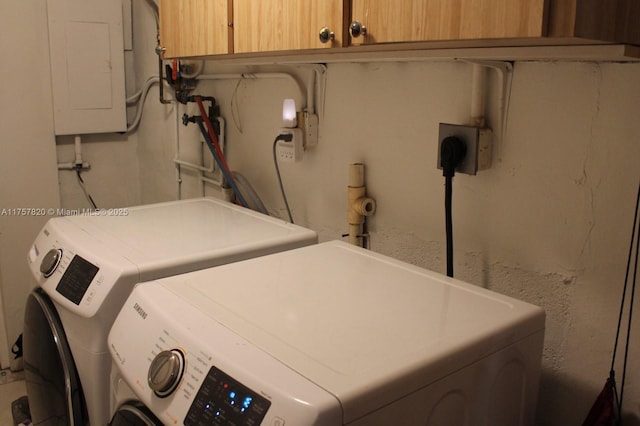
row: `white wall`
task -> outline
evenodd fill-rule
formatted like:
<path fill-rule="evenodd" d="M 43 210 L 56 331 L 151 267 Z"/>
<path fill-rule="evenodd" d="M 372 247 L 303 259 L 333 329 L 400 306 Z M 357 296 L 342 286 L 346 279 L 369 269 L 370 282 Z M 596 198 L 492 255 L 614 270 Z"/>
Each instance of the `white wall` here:
<path fill-rule="evenodd" d="M 474 177 L 459 175 L 454 179 L 454 214 L 456 277 L 542 306 L 548 314 L 537 425 L 581 424 L 608 374 L 640 169 L 640 123 L 635 116 L 640 99 L 640 64 L 549 62 L 517 62 L 514 70 L 506 136 L 496 144 L 493 168 Z M 443 175 L 435 166 L 438 122 L 464 123 L 469 118 L 471 67 L 463 62 L 446 61 L 415 63 L 328 64 L 318 147 L 307 152 L 303 163 L 280 166 L 296 222 L 318 231 L 322 240 L 339 239 L 346 230 L 346 192 L 348 163 L 365 162 L 369 194 L 377 199 L 378 211 L 370 221 L 371 249 L 437 271 L 444 271 Z M 271 156 L 271 144 L 279 125 L 282 98 L 298 95 L 291 84 L 283 80 L 202 82 L 197 92 L 217 97 L 228 124 L 228 159 L 232 167 L 249 178 L 271 212 L 285 217 Z M 175 196 L 174 141 L 175 118 L 159 105 L 139 134 L 142 200 L 170 199 Z M 639 424 L 639 369 L 629 369 L 624 403 L 631 416 L 628 424 Z M 232 67 L 208 63 L 207 72 L 226 73 L 230 72 L 289 71 L 306 80 L 308 73 L 304 66 Z M 182 154 L 194 156 L 199 146 L 197 132 L 190 128 L 180 130 Z M 190 173 L 182 171 L 182 196 L 199 196 L 200 186 Z M 630 363 L 635 366 L 640 350 L 637 338 L 631 345 Z M 496 104 L 490 101 L 490 126 L 497 128 Z"/>
<path fill-rule="evenodd" d="M 59 207 L 59 201 L 51 97 L 47 32 L 40 29 L 46 28 L 45 0 L 24 2 L 1 2 L 0 7 L 0 49 L 11 64 L 0 68 L 0 129 L 2 136 L 0 159 L 0 209 Z M 12 345 L 22 331 L 24 304 L 27 295 L 35 283 L 27 267 L 26 254 L 34 238 L 47 217 L 27 214 L 18 216 L 0 215 L 0 291 L 3 303 L 0 307 L 0 315 L 6 322 L 8 344 Z M 4 368 L 8 367 L 8 355 L 5 340 L 0 332 L 0 365 Z"/>
<path fill-rule="evenodd" d="M 11 63 L 0 69 L 2 80 L 0 87 L 0 129 L 2 133 L 2 151 L 0 155 L 0 176 L 3 180 L 0 190 L 0 210 L 24 207 L 62 207 L 70 209 L 90 207 L 78 183 L 75 171 L 57 171 L 57 162 L 69 162 L 74 160 L 73 138 L 63 137 L 54 138 L 46 6 L 46 0 L 23 2 L 1 2 L 0 7 L 0 48 Z M 9 348 L 21 333 L 26 296 L 35 283 L 27 266 L 26 253 L 48 216 L 14 216 L 0 216 L 0 367 L 9 367 Z M 91 164 L 92 169 L 82 174 L 87 188 L 100 208 L 108 208 L 140 204 L 136 136 L 110 135 L 84 136 L 83 159 Z M 129 86 L 136 86 L 138 82 L 131 80 Z"/>
<path fill-rule="evenodd" d="M 516 62 L 506 136 L 497 144 L 493 168 L 475 177 L 457 175 L 454 184 L 454 216 L 457 277 L 543 306 L 548 313 L 538 425 L 580 424 L 608 374 L 636 189 L 640 175 L 640 122 L 635 118 L 640 96 L 640 64 L 548 62 Z M 372 250 L 442 272 L 444 257 L 443 177 L 435 167 L 438 122 L 466 122 L 469 112 L 470 66 L 457 61 L 416 63 L 331 64 L 327 68 L 318 148 L 308 152 L 303 163 L 280 167 L 296 222 L 319 231 L 322 241 L 337 238 L 346 231 L 346 205 L 347 165 L 359 161 L 365 162 L 369 193 L 377 199 L 379 210 L 370 222 Z M 176 198 L 175 141 L 176 116 L 172 106 L 159 105 L 155 88 L 147 99 L 147 107 L 136 142 L 93 140 L 86 144 L 86 154 L 94 169 L 83 176 L 93 196 L 116 206 Z M 297 95 L 288 82 L 247 80 L 203 83 L 199 92 L 217 97 L 228 123 L 228 155 L 231 166 L 248 177 L 271 211 L 285 216 L 271 157 L 271 146 L 279 121 L 282 97 Z M 34 150 L 52 149 L 48 112 L 36 126 L 24 113 L 24 102 L 33 102 L 30 108 L 40 108 L 44 100 L 23 95 L 25 90 L 48 95 L 46 65 L 29 55 L 21 72 L 29 82 L 2 86 L 2 129 L 14 138 L 21 129 L 47 136 L 49 142 L 36 145 L 16 145 Z M 8 37 L 1 37 L 4 52 L 13 52 L 12 62 L 33 43 L 40 48 L 45 34 L 26 29 L 43 28 L 43 1 L 2 4 L 3 29 L 24 39 L 12 49 Z M 147 2 L 134 2 L 136 81 L 138 88 L 146 76 L 156 72 L 155 27 Z M 624 404 L 634 417 L 628 424 L 638 424 L 640 394 L 638 368 L 630 368 Z M 63 205 L 72 208 L 85 202 L 72 176 L 60 174 Z M 2 176 L 17 181 L 31 174 L 14 165 L 23 151 L 2 157 Z M 199 143 L 194 128 L 182 129 L 180 137 L 183 154 L 193 155 Z M 182 171 L 182 196 L 199 196 L 200 188 L 194 177 Z M 303 67 L 247 67 L 241 71 L 291 71 L 305 80 L 309 72 Z M 7 281 L 19 300 L 25 291 L 6 279 L 2 268 L 4 302 L 7 307 Z M 61 161 L 67 161 L 70 145 L 62 139 L 57 150 Z M 4 82 L 16 80 L 15 64 L 3 69 Z M 631 347 L 631 367 L 639 357 L 640 345 L 636 338 Z M 24 180 L 21 194 L 31 194 L 36 182 Z M 209 63 L 208 72 L 238 71 Z M 495 104 L 491 104 L 490 124 L 496 127 Z M 55 153 L 47 154 L 45 162 L 50 169 Z M 39 185 L 56 177 L 38 178 Z M 16 110 L 14 100 L 20 98 L 22 107 Z M 30 141 L 41 141 L 41 136 L 29 136 Z M 0 269 L 8 263 L 0 257 Z"/>
<path fill-rule="evenodd" d="M 138 165 L 137 156 L 137 139 L 135 135 L 125 135 L 105 134 L 103 135 L 87 135 L 82 137 L 82 160 L 90 164 L 90 169 L 82 172 L 81 176 L 88 194 L 92 197 L 98 208 L 112 208 L 130 206 L 140 204 Z M 92 206 L 83 192 L 75 171 L 60 170 L 59 175 L 61 206 L 67 209 L 88 209 Z M 73 136 L 58 136 L 56 148 L 59 163 L 68 163 L 74 161 L 75 155 Z"/>

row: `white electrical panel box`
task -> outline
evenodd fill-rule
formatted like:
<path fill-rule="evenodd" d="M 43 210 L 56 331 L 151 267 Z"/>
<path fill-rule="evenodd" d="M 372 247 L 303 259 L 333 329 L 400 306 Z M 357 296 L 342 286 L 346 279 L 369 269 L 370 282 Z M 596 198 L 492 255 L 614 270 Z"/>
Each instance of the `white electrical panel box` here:
<path fill-rule="evenodd" d="M 55 131 L 56 135 L 73 135 L 97 133 L 121 132 L 126 130 L 126 106 L 122 1 L 109 0 L 49 0 L 47 1 Z"/>

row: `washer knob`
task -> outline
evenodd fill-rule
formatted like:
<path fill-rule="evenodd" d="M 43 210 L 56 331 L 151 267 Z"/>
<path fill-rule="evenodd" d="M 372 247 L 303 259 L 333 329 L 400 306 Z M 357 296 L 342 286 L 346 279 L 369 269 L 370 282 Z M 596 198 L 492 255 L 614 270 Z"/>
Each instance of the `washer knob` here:
<path fill-rule="evenodd" d="M 184 354 L 178 349 L 161 351 L 152 361 L 148 371 L 148 383 L 150 387 L 158 397 L 165 398 L 173 393 L 181 381 L 183 374 L 185 365 Z"/>
<path fill-rule="evenodd" d="M 58 266 L 62 257 L 62 249 L 50 249 L 46 254 L 41 262 L 39 270 L 43 274 L 45 278 L 49 277 L 54 273 Z"/>

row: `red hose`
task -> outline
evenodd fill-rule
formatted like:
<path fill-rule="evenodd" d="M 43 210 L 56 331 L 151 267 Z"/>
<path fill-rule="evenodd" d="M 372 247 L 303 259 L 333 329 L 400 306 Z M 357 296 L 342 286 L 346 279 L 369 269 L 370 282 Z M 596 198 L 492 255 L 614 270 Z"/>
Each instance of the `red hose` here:
<path fill-rule="evenodd" d="M 235 181 L 229 167 L 223 154 L 220 147 L 219 142 L 214 130 L 211 122 L 207 114 L 201 98 L 200 96 L 196 96 L 195 99 L 197 103 L 204 123 L 207 129 L 207 132 L 214 146 L 214 148 L 224 168 L 229 179 L 233 181 L 235 187 Z"/>

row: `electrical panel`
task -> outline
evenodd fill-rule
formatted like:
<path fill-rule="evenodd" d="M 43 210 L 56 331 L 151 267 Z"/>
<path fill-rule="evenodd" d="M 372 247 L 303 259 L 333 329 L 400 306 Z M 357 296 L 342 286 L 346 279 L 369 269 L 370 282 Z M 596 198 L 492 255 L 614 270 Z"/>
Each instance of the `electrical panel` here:
<path fill-rule="evenodd" d="M 47 4 L 55 131 L 56 135 L 75 135 L 126 131 L 126 108 L 123 21 L 123 1 L 103 0 L 48 0 Z"/>

